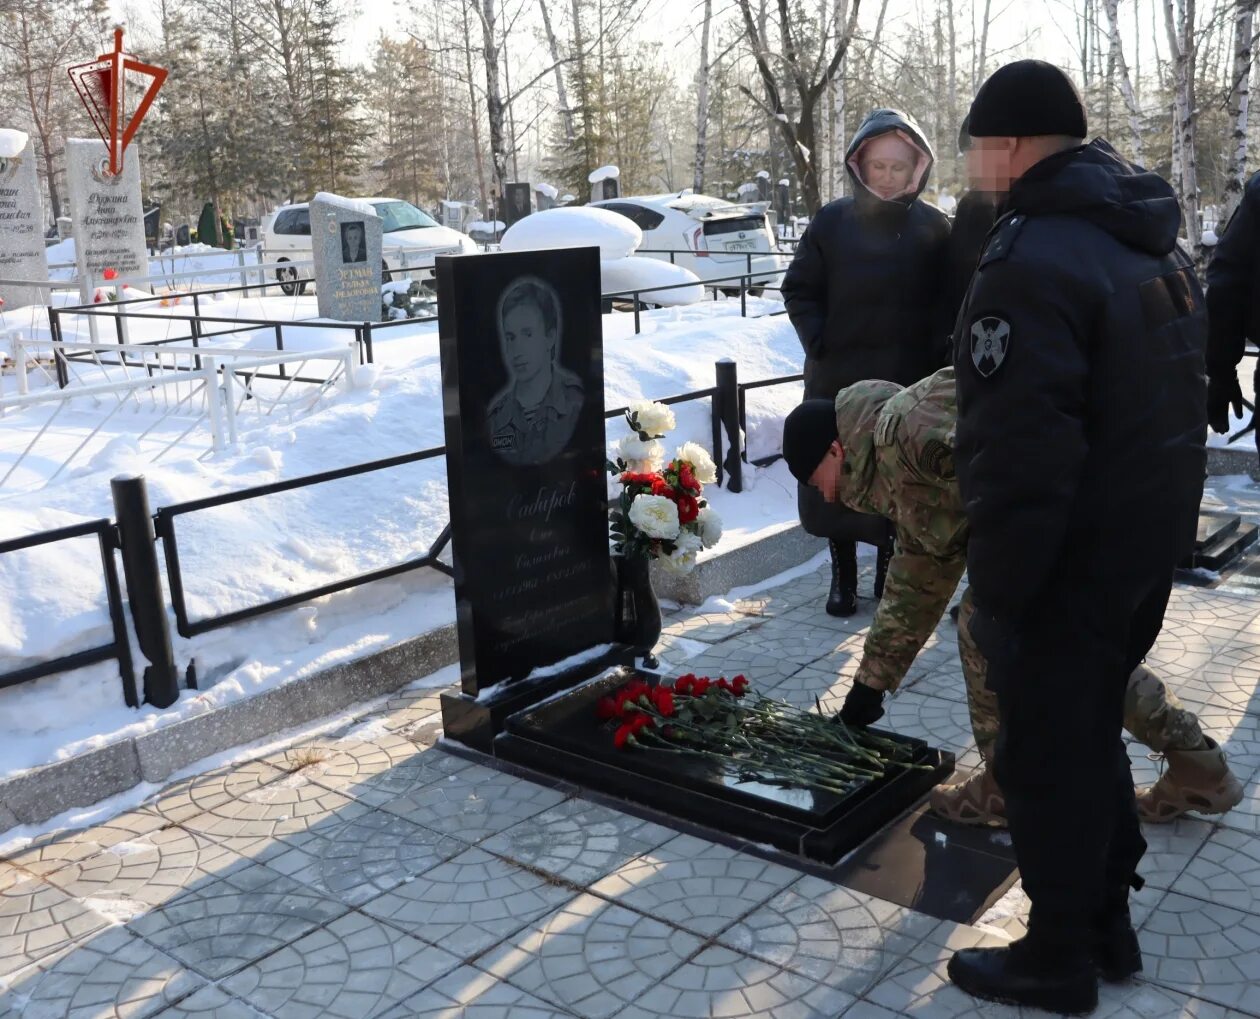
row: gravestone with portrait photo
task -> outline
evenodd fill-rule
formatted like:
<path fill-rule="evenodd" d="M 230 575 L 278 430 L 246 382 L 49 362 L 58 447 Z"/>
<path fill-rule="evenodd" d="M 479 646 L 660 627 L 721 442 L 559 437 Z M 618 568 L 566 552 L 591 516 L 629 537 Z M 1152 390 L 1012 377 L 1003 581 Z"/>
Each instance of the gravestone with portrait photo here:
<path fill-rule="evenodd" d="M 15 279 L 44 282 L 48 280 L 48 270 L 43 233 L 44 224 L 33 144 L 28 140 L 19 154 L 10 157 L 0 156 L 0 279 Z M 0 284 L 0 297 L 7 308 L 46 303 L 50 291 L 36 287 Z"/>
<path fill-rule="evenodd" d="M 503 220 L 508 228 L 523 219 L 531 213 L 531 186 L 527 183 L 514 183 L 505 184 L 505 192 L 503 214 Z"/>
<path fill-rule="evenodd" d="M 599 253 L 597 247 L 437 258 L 437 278 L 448 475 L 462 689 L 463 695 L 443 701 L 447 735 L 483 742 L 496 704 L 514 703 L 511 688 L 538 670 L 599 647 L 613 654 L 614 586 L 608 546 Z"/>
<path fill-rule="evenodd" d="M 324 318 L 355 322 L 376 321 L 380 318 L 382 301 L 382 221 L 369 203 L 320 192 L 309 203 L 314 272 L 319 315 Z"/>
<path fill-rule="evenodd" d="M 69 199 L 74 225 L 76 260 L 79 277 L 100 281 L 106 268 L 112 269 L 122 278 L 147 276 L 149 272 L 140 182 L 141 176 L 139 155 L 134 146 L 129 149 L 121 171 L 116 175 L 109 173 L 109 152 L 101 140 L 69 139 L 66 144 Z"/>

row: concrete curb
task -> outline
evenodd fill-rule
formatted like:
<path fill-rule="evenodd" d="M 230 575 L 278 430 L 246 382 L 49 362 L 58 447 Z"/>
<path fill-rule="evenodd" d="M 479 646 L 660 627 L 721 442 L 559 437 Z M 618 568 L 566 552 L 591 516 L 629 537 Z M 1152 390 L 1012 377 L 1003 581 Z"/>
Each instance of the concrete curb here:
<path fill-rule="evenodd" d="M 36 825 L 69 810 L 83 808 L 127 791 L 142 782 L 158 784 L 197 761 L 386 694 L 458 660 L 456 627 L 452 624 L 216 710 L 25 772 L 0 782 L 0 834 L 17 825 Z M 704 561 L 689 576 L 679 577 L 653 568 L 653 578 L 659 596 L 693 605 L 738 586 L 759 582 L 810 559 L 826 545 L 795 526 Z"/>
<path fill-rule="evenodd" d="M 452 624 L 355 660 L 338 665 L 217 710 L 68 758 L 0 781 L 0 834 L 15 825 L 38 824 L 71 809 L 82 808 L 127 791 L 142 782 L 160 783 L 175 772 L 199 760 L 388 693 L 457 660 L 456 629 Z"/>

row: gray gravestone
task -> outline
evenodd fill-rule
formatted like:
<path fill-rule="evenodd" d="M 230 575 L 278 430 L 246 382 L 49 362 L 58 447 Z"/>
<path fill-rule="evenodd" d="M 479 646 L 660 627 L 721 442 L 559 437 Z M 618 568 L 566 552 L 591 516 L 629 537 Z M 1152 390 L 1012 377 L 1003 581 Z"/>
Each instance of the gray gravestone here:
<path fill-rule="evenodd" d="M 57 232 L 59 240 L 64 240 L 73 236 L 73 222 L 70 216 L 59 216 L 56 221 Z"/>
<path fill-rule="evenodd" d="M 382 221 L 366 203 L 320 192 L 309 204 L 312 242 L 319 316 L 335 320 L 361 322 L 379 320 L 382 306 Z"/>
<path fill-rule="evenodd" d="M 43 234 L 43 218 L 33 145 L 28 141 L 20 155 L 9 158 L 0 157 L 0 279 L 13 279 L 45 281 L 49 278 Z M 8 308 L 46 303 L 48 291 L 33 287 L 0 284 L 0 297 Z"/>
<path fill-rule="evenodd" d="M 122 171 L 116 176 L 109 174 L 108 149 L 100 140 L 68 139 L 67 144 L 67 171 L 69 196 L 74 226 L 76 261 L 80 278 L 89 276 L 98 283 L 105 269 L 114 269 L 122 278 L 148 276 L 148 252 L 144 229 L 144 213 L 141 198 L 139 154 L 132 147 L 126 155 Z"/>

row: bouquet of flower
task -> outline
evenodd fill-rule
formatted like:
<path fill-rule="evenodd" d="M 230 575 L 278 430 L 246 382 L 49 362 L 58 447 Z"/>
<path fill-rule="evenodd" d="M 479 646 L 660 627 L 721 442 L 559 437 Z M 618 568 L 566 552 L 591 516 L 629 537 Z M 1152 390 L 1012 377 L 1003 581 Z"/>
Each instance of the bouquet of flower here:
<path fill-rule="evenodd" d="M 844 723 L 753 692 L 745 676 L 711 678 L 688 674 L 672 682 L 652 685 L 637 678 L 597 703 L 597 716 L 610 727 L 615 723 L 613 742 L 618 749 L 638 748 L 703 757 L 737 780 L 771 785 L 815 788 L 843 795 L 870 781 L 883 777 L 891 766 L 913 767 L 910 747 L 862 729 L 850 729 Z"/>
<path fill-rule="evenodd" d="M 715 546 L 722 533 L 721 520 L 703 497 L 704 484 L 716 483 L 716 466 L 705 448 L 690 441 L 678 448 L 673 459 L 665 462 L 665 450 L 660 440 L 677 425 L 672 411 L 665 404 L 643 401 L 631 405 L 625 415 L 632 434 L 620 440 L 617 460 L 607 462 L 607 470 L 620 481 L 623 491 L 609 514 L 614 555 L 658 559 L 675 572 L 688 573 L 694 568 L 698 551 Z"/>

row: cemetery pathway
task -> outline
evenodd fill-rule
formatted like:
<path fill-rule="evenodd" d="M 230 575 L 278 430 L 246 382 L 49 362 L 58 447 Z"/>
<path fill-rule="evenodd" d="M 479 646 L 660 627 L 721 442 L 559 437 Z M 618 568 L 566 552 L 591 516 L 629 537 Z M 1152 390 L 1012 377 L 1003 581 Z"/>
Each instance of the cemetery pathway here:
<path fill-rule="evenodd" d="M 51 835 L 0 864 L 0 1017 L 40 1016 L 402 1019 L 412 1017 L 648 1019 L 1016 1016 L 1017 1010 L 979 1006 L 946 983 L 945 962 L 956 947 L 995 942 L 1019 932 L 1026 905 L 1016 887 L 976 926 L 946 922 L 582 798 L 572 786 L 545 787 L 452 755 L 441 749 L 438 691 L 416 691 L 332 734 L 304 740 L 277 754 L 169 786 L 141 807 L 90 830 Z M 1188 820 L 1149 830 L 1148 885 L 1135 899 L 1148 970 L 1140 982 L 1103 988 L 1104 1019 L 1260 1017 L 1260 598 L 1228 583 L 1213 591 L 1178 585 L 1153 662 L 1225 745 L 1249 792 L 1243 805 L 1218 821 Z M 831 620 L 821 612 L 827 577 L 820 571 L 710 614 L 673 613 L 666 620 L 665 657 L 697 672 L 745 673 L 770 694 L 836 709 L 853 674 L 872 603 L 851 620 Z M 976 764 L 952 624 L 946 619 L 891 706 L 886 725 L 956 751 L 963 768 Z M 1149 782 L 1158 766 L 1134 747 L 1135 776 Z"/>

